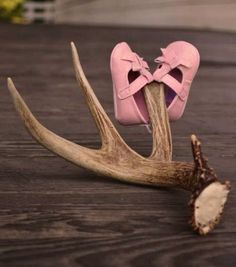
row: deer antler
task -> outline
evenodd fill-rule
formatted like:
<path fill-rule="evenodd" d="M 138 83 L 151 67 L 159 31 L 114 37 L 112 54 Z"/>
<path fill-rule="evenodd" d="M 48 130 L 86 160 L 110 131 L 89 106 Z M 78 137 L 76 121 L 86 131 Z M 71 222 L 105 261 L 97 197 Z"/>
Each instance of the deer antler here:
<path fill-rule="evenodd" d="M 194 134 L 191 138 L 194 159 L 194 163 L 180 162 L 171 161 L 172 153 L 172 146 L 171 135 L 168 117 L 165 104 L 163 85 L 158 83 L 154 82 L 146 86 L 144 90 L 146 102 L 149 112 L 153 138 L 153 147 L 151 155 L 146 158 L 138 154 L 128 146 L 119 134 L 99 102 L 83 72 L 75 45 L 71 43 L 73 62 L 77 80 L 84 94 L 88 106 L 97 126 L 102 141 L 102 145 L 100 149 L 90 149 L 71 142 L 57 135 L 44 127 L 38 121 L 33 115 L 16 89 L 11 79 L 8 77 L 8 87 L 13 99 L 16 109 L 19 113 L 26 127 L 35 139 L 49 150 L 71 162 L 77 165 L 91 170 L 99 174 L 114 178 L 125 182 L 150 185 L 155 186 L 176 186 L 192 192 L 191 205 L 193 212 L 191 223 L 196 230 L 201 234 L 205 234 L 209 232 L 218 221 L 229 192 L 229 182 L 223 183 L 218 181 L 212 169 L 208 167 L 206 160 L 202 155 L 200 143 Z"/>

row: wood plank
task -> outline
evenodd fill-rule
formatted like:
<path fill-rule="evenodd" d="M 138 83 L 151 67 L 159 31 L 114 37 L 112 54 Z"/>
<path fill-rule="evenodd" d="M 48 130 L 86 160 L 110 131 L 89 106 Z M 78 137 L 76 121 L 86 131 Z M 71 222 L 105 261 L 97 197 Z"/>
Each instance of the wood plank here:
<path fill-rule="evenodd" d="M 7 76 L 12 76 L 19 90 L 35 114 L 44 125 L 66 138 L 89 147 L 98 147 L 100 142 L 97 132 L 74 78 L 68 42 L 74 40 L 78 46 L 84 68 L 99 98 L 121 133 L 128 143 L 139 152 L 146 155 L 151 151 L 151 138 L 143 127 L 123 127 L 117 124 L 114 119 L 109 61 L 110 52 L 117 41 L 125 40 L 140 54 L 151 62 L 159 53 L 159 48 L 176 39 L 184 39 L 193 43 L 199 48 L 202 57 L 200 70 L 194 82 L 184 117 L 172 125 L 175 159 L 192 161 L 189 139 L 189 135 L 194 132 L 202 139 L 204 151 L 220 177 L 230 179 L 235 190 L 236 127 L 235 84 L 236 59 L 235 34 L 194 31 L 143 29 L 99 27 L 39 26 L 16 26 L 0 24 L 0 59 L 1 90 L 0 107 L 0 266 L 6 267 L 51 266 L 194 266 L 235 266 L 236 229 L 235 194 L 231 193 L 222 221 L 212 234 L 202 238 L 193 233 L 187 223 L 189 212 L 187 205 L 189 194 L 175 189 L 153 188 L 123 184 L 81 169 L 55 156 L 37 144 L 25 130 L 15 111 L 7 89 L 5 80 Z"/>
<path fill-rule="evenodd" d="M 176 0 L 150 0 L 146 1 L 138 0 L 119 1 L 113 0 L 92 0 L 88 1 L 66 0 L 57 0 L 55 3 L 55 21 L 58 23 L 70 23 L 82 25 L 111 25 L 141 27 L 162 27 L 202 29 L 211 29 L 236 31 L 235 22 L 236 4 L 234 0 L 210 0 L 198 1 L 194 0 L 190 1 Z"/>

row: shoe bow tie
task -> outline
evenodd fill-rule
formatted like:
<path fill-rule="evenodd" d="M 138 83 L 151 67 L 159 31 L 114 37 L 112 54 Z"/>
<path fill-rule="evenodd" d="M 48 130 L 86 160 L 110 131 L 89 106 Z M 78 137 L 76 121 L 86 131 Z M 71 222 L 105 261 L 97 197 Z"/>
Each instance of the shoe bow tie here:
<path fill-rule="evenodd" d="M 123 60 L 130 61 L 131 63 L 132 72 L 133 71 L 139 71 L 140 73 L 141 74 L 147 78 L 148 82 L 149 82 L 153 81 L 153 77 L 151 73 L 148 71 L 149 67 L 146 61 L 142 60 L 144 59 L 140 57 L 135 53 L 132 53 L 126 56 L 127 57 L 122 58 Z"/>
<path fill-rule="evenodd" d="M 165 48 L 161 48 L 162 56 L 156 58 L 155 61 L 157 63 L 161 64 L 165 63 L 169 65 L 170 69 L 173 69 L 180 65 L 182 65 L 188 68 L 192 67 L 191 66 L 188 61 L 183 58 L 184 57 L 179 58 L 179 57 L 175 52 L 170 50 L 166 51 L 166 49 Z"/>

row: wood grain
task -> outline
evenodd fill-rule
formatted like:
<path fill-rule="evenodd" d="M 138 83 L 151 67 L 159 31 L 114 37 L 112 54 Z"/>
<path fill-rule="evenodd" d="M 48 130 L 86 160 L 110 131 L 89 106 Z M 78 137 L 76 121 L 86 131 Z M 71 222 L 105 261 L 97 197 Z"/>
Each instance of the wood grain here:
<path fill-rule="evenodd" d="M 98 27 L 38 26 L 13 26 L 0 24 L 0 74 L 1 78 L 0 117 L 0 267 L 51 266 L 194 266 L 236 266 L 236 214 L 235 210 L 236 200 L 235 194 L 236 108 L 235 104 L 236 94 L 235 86 L 236 82 L 236 34 L 193 31 L 146 29 L 129 29 Z M 189 211 L 186 205 L 189 195 L 183 191 L 171 189 L 156 189 L 119 183 L 78 168 L 58 158 L 34 142 L 24 128 L 15 111 L 6 87 L 6 76 L 13 76 L 18 88 L 35 114 L 45 126 L 68 139 L 89 147 L 99 147 L 100 139 L 75 80 L 70 57 L 69 41 L 73 40 L 78 46 L 82 63 L 99 99 L 129 145 L 144 155 L 151 154 L 151 137 L 143 127 L 121 127 L 114 120 L 109 62 L 110 51 L 117 42 L 126 40 L 134 50 L 148 60 L 153 69 L 152 60 L 159 55 L 159 48 L 178 38 L 191 42 L 199 48 L 202 57 L 201 66 L 192 88 L 184 117 L 178 122 L 171 124 L 173 139 L 173 159 L 191 161 L 192 157 L 189 144 L 189 135 L 194 132 L 200 137 L 204 144 L 204 152 L 220 177 L 230 179 L 233 188 L 221 222 L 209 236 L 200 237 L 193 233 L 186 223 L 189 216 Z"/>

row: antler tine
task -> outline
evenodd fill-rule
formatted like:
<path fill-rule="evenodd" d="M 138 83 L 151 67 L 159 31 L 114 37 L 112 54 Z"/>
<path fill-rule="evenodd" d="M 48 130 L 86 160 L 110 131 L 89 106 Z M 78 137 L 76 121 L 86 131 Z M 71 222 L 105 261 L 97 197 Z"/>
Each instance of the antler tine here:
<path fill-rule="evenodd" d="M 144 92 L 149 113 L 151 126 L 152 126 L 152 133 L 153 145 L 152 152 L 149 158 L 155 160 L 169 162 L 172 158 L 172 143 L 170 125 L 165 102 L 164 89 L 163 84 L 155 82 L 154 82 L 146 86 Z"/>
<path fill-rule="evenodd" d="M 96 150 L 83 147 L 77 144 L 71 142 L 57 135 L 46 128 L 41 124 L 38 121 L 31 112 L 18 92 L 14 85 L 13 81 L 8 77 L 8 88 L 12 96 L 15 106 L 15 107 L 28 130 L 37 141 L 42 145 L 54 153 L 79 166 L 93 170 L 101 174 L 102 165 L 99 169 L 99 158 L 102 158 L 101 150 Z"/>
<path fill-rule="evenodd" d="M 86 101 L 90 111 L 94 119 L 100 134 L 102 141 L 102 145 L 105 146 L 109 146 L 114 145 L 114 141 L 124 143 L 123 139 L 122 138 L 117 131 L 101 105 L 94 92 L 85 75 L 79 59 L 79 57 L 75 44 L 71 41 L 71 46 L 73 63 L 76 76 L 76 78 L 85 96 Z"/>

